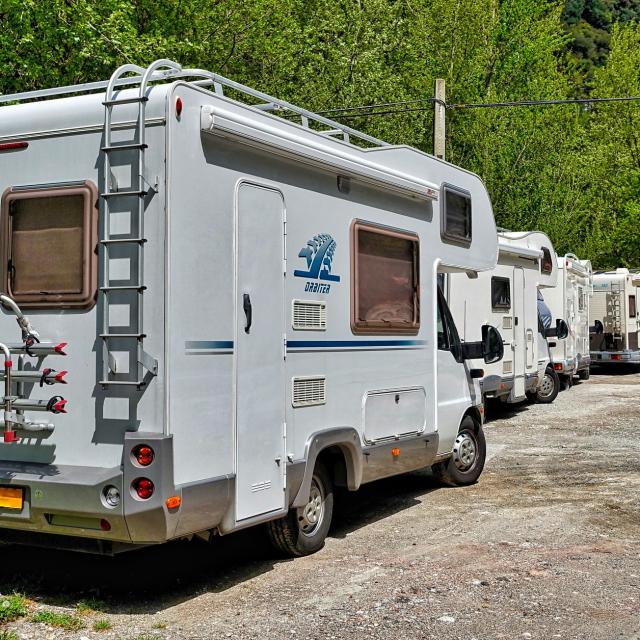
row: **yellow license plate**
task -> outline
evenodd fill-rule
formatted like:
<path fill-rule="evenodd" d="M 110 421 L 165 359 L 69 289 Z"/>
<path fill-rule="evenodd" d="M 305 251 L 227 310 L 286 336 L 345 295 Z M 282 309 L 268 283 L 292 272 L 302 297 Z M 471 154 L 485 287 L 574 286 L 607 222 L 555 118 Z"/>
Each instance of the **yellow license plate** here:
<path fill-rule="evenodd" d="M 0 487 L 0 507 L 19 510 L 22 510 L 23 506 L 23 490 L 19 488 Z"/>

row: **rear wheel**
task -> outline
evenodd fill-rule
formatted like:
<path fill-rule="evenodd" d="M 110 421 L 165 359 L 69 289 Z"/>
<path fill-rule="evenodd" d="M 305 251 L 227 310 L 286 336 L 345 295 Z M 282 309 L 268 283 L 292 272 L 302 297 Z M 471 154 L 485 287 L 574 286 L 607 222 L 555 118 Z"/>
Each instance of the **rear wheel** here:
<path fill-rule="evenodd" d="M 461 423 L 458 435 L 455 441 L 451 458 L 443 462 L 438 463 L 432 466 L 433 473 L 443 482 L 457 486 L 464 486 L 472 484 L 477 481 L 483 470 L 486 457 L 486 441 L 481 425 L 470 416 L 465 416 Z"/>
<path fill-rule="evenodd" d="M 304 556 L 314 553 L 322 548 L 330 527 L 333 509 L 333 487 L 331 479 L 326 468 L 319 462 L 314 469 L 308 501 L 303 507 L 290 509 L 289 513 L 283 518 L 269 522 L 266 527 L 271 542 L 277 549 L 290 556 Z"/>
<path fill-rule="evenodd" d="M 538 402 L 543 403 L 550 403 L 554 401 L 558 394 L 560 389 L 560 380 L 556 371 L 550 366 L 545 371 L 545 373 L 536 393 Z"/>
<path fill-rule="evenodd" d="M 579 370 L 578 376 L 580 380 L 588 380 L 590 377 L 590 370 L 591 369 L 587 368 L 580 371 Z"/>

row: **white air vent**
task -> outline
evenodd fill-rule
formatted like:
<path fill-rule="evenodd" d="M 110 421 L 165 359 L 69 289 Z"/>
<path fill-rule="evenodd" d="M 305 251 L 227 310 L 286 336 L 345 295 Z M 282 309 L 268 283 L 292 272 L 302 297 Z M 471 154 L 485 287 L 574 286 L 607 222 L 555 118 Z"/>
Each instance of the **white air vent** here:
<path fill-rule="evenodd" d="M 512 317 L 510 316 L 504 316 L 503 319 L 503 329 L 511 329 L 512 327 Z"/>
<path fill-rule="evenodd" d="M 508 374 L 514 373 L 513 372 L 513 361 L 509 361 L 505 360 L 504 362 L 503 360 L 503 373 Z"/>
<path fill-rule="evenodd" d="M 293 378 L 292 403 L 293 407 L 301 407 L 326 404 L 326 380 L 324 376 L 308 376 L 306 377 L 299 377 Z"/>
<path fill-rule="evenodd" d="M 308 300 L 293 300 L 293 315 L 292 326 L 294 330 L 326 330 L 327 314 L 326 302 L 322 301 Z"/>

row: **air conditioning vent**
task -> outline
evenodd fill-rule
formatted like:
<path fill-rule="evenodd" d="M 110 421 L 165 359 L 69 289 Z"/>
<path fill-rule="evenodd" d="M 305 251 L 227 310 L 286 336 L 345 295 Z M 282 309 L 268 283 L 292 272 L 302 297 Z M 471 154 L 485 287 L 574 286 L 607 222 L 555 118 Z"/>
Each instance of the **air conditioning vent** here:
<path fill-rule="evenodd" d="M 293 317 L 292 326 L 294 330 L 326 330 L 327 314 L 326 302 L 322 301 L 306 300 L 293 300 Z"/>
<path fill-rule="evenodd" d="M 309 376 L 307 377 L 298 377 L 293 379 L 292 405 L 295 407 L 301 407 L 326 404 L 326 380 L 324 376 Z"/>
<path fill-rule="evenodd" d="M 511 329 L 512 327 L 512 317 L 510 316 L 504 316 L 503 319 L 503 329 Z"/>
<path fill-rule="evenodd" d="M 504 362 L 503 360 L 503 373 L 505 374 L 509 374 L 513 373 L 513 361 L 509 361 L 505 360 Z"/>

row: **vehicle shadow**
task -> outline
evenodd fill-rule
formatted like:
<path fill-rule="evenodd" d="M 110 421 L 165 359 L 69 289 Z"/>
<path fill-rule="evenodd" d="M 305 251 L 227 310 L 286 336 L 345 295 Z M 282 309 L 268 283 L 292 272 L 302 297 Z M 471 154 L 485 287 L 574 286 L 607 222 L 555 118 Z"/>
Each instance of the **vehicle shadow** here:
<path fill-rule="evenodd" d="M 207 592 L 221 592 L 270 571 L 279 563 L 293 561 L 280 555 L 270 546 L 264 527 L 255 527 L 224 537 L 216 537 L 210 544 L 199 539 L 173 542 L 109 557 L 13 545 L 0 546 L 0 593 L 18 592 L 26 597 L 47 605 L 74 606 L 81 601 L 97 601 L 101 612 L 120 614 L 153 614 Z M 343 538 L 350 533 L 399 512 L 419 504 L 422 497 L 442 486 L 428 471 L 406 474 L 368 484 L 356 493 L 337 490 L 333 526 L 328 537 Z"/>

